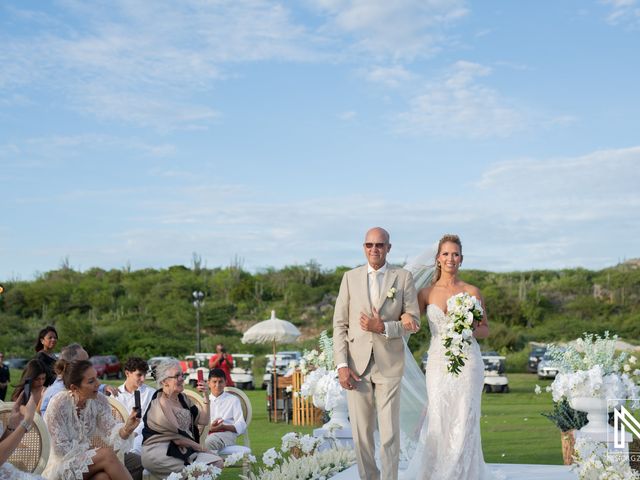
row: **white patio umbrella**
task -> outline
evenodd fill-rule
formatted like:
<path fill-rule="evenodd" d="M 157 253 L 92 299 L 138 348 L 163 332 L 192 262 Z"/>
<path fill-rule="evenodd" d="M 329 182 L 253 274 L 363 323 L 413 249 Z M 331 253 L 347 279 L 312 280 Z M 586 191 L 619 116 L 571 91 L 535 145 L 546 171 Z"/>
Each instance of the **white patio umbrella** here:
<path fill-rule="evenodd" d="M 271 310 L 271 318 L 260 322 L 254 325 L 243 334 L 242 343 L 272 343 L 273 351 L 273 373 L 276 369 L 276 343 L 290 343 L 296 340 L 301 334 L 297 327 L 288 321 L 276 318 L 275 314 L 275 310 Z M 273 417 L 277 422 L 276 413 L 276 385 L 272 382 L 273 407 L 274 413 Z M 274 373 L 274 383 L 276 378 Z"/>

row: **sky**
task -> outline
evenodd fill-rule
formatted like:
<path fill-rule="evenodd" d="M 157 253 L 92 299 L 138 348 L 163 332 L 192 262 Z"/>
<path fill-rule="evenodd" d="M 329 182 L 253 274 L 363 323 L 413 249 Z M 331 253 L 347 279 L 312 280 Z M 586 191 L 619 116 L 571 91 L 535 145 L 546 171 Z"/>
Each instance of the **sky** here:
<path fill-rule="evenodd" d="M 640 255 L 640 67 L 640 0 L 542 0 L 533 2 L 438 0 L 303 0 L 287 2 L 255 0 L 52 1 L 4 0 L 0 10 L 0 281 L 30 279 L 65 263 L 82 272 L 90 268 L 162 268 L 191 264 L 195 252 L 209 268 L 239 263 L 249 271 L 317 261 L 323 268 L 364 263 L 362 243 L 367 228 L 381 225 L 391 232 L 390 262 L 400 263 L 422 252 L 447 232 L 461 235 L 465 267 L 497 271 L 583 267 L 597 270 Z"/>

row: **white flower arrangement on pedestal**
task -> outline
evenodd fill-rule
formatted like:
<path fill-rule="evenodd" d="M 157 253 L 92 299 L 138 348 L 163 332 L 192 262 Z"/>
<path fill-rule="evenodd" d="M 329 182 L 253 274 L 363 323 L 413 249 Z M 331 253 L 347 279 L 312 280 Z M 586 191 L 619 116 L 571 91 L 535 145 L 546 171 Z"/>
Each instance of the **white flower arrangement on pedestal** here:
<path fill-rule="evenodd" d="M 608 454 L 606 444 L 599 442 L 593 442 L 581 437 L 576 441 L 574 459 L 576 463 L 572 470 L 576 472 L 580 480 L 598 480 L 602 479 L 613 480 L 640 480 L 640 474 L 631 469 L 626 455 L 614 454 Z"/>
<path fill-rule="evenodd" d="M 275 448 L 271 448 L 264 453 L 262 459 L 263 467 L 256 467 L 247 475 L 241 475 L 240 478 L 244 480 L 296 480 L 327 479 L 354 464 L 355 460 L 355 451 L 350 448 L 334 448 L 321 451 L 317 449 L 324 439 L 301 434 L 294 432 L 286 434 L 282 437 L 280 451 Z"/>
<path fill-rule="evenodd" d="M 483 316 L 483 308 L 480 301 L 476 297 L 465 292 L 452 296 L 447 301 L 447 320 L 446 331 L 443 337 L 443 344 L 446 349 L 446 355 L 448 359 L 447 369 L 449 373 L 457 376 L 460 372 L 461 367 L 465 365 L 465 361 L 468 357 L 468 349 L 472 342 L 474 326 L 474 322 L 482 320 Z"/>
<path fill-rule="evenodd" d="M 338 378 L 333 359 L 333 339 L 328 336 L 326 331 L 322 331 L 319 339 L 320 351 L 314 349 L 305 353 L 301 366 L 302 373 L 305 373 L 305 379 L 301 387 L 300 394 L 305 398 L 311 397 L 315 406 L 329 412 L 333 410 L 338 406 L 346 403 L 346 393 L 339 383 Z"/>
<path fill-rule="evenodd" d="M 615 348 L 617 335 L 610 337 L 606 331 L 604 337 L 586 333 L 573 344 L 566 347 L 550 345 L 547 351 L 557 364 L 559 371 L 551 385 L 546 389 L 552 393 L 554 402 L 560 402 L 564 397 L 568 400 L 579 397 L 591 397 L 605 399 L 638 399 L 640 395 L 640 389 L 633 377 L 640 374 L 639 369 L 633 370 L 633 366 L 637 361 L 636 357 L 631 357 L 625 352 L 616 355 Z M 631 408 L 636 409 L 640 407 L 637 401 L 632 403 Z"/>
<path fill-rule="evenodd" d="M 215 466 L 206 464 L 201 462 L 196 462 L 187 466 L 186 466 L 179 472 L 170 473 L 166 480 L 214 480 L 220 476 L 221 469 Z"/>

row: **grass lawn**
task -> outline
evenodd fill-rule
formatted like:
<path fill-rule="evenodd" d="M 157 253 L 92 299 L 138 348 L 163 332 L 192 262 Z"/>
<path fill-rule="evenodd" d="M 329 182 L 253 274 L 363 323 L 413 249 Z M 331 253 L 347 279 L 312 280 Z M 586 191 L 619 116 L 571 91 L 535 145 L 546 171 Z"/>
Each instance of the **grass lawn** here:
<path fill-rule="evenodd" d="M 550 380 L 538 380 L 535 374 L 513 373 L 507 375 L 510 382 L 510 394 L 483 394 L 481 427 L 483 448 L 485 460 L 491 463 L 562 464 L 559 430 L 548 420 L 539 414 L 544 411 L 550 411 L 552 407 L 551 394 L 544 392 L 544 387 L 550 384 Z M 266 410 L 266 395 L 264 390 L 246 391 L 251 401 L 253 408 L 253 419 L 249 429 L 252 451 L 259 460 L 266 449 L 280 445 L 280 438 L 286 433 L 294 430 L 303 433 L 311 433 L 314 427 L 295 427 L 288 423 L 269 423 Z M 220 478 L 224 480 L 237 479 L 242 470 L 238 467 L 226 468 Z M 543 388 L 543 394 L 535 395 L 533 390 L 537 383 Z M 19 371 L 12 371 L 12 379 L 19 379 Z M 119 385 L 123 381 L 109 380 L 108 384 Z"/>

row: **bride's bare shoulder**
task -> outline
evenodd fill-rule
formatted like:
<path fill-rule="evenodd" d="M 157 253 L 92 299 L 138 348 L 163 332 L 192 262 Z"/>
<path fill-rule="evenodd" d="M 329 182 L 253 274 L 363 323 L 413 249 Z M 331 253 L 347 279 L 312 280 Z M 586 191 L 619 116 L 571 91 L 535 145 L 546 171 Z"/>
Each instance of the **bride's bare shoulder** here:
<path fill-rule="evenodd" d="M 479 288 L 474 285 L 464 282 L 463 287 L 464 291 L 469 294 L 478 298 L 480 298 L 481 294 L 481 292 Z"/>

